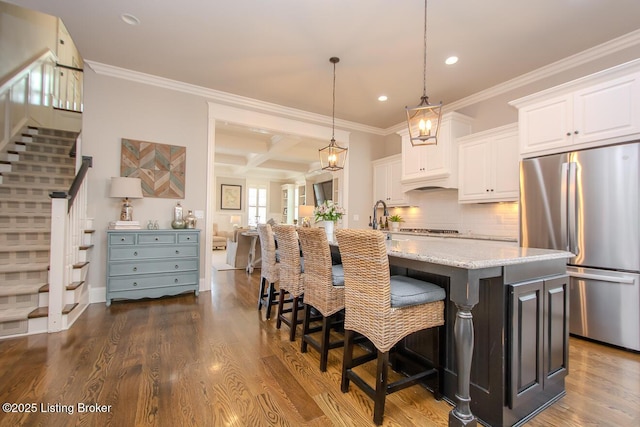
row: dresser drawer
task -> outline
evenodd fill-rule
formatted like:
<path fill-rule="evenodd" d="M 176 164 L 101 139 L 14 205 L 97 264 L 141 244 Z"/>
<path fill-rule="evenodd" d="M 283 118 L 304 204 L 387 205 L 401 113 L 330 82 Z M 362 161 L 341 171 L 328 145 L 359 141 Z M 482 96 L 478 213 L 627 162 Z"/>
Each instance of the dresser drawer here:
<path fill-rule="evenodd" d="M 165 244 L 172 244 L 176 243 L 176 233 L 150 233 L 138 233 L 138 244 L 142 245 L 149 244 L 156 244 L 160 243 Z"/>
<path fill-rule="evenodd" d="M 109 291 L 111 292 L 136 290 L 175 286 L 194 285 L 198 283 L 198 274 L 195 272 L 184 273 L 157 275 L 131 276 L 127 276 L 109 279 Z"/>
<path fill-rule="evenodd" d="M 198 241 L 199 233 L 195 232 L 181 232 L 177 234 L 179 244 L 198 243 Z"/>
<path fill-rule="evenodd" d="M 165 273 L 185 271 L 198 270 L 199 266 L 199 261 L 196 257 L 195 259 L 181 259 L 173 260 L 169 259 L 163 260 L 123 262 L 113 261 L 109 266 L 109 276 L 116 276 L 153 273 Z"/>
<path fill-rule="evenodd" d="M 194 257 L 198 256 L 199 248 L 194 245 L 183 245 L 181 246 L 154 246 L 112 247 L 109 252 L 109 261 L 142 259 L 163 258 L 167 258 L 168 263 L 173 259 L 180 257 Z"/>
<path fill-rule="evenodd" d="M 113 246 L 120 245 L 131 245 L 135 244 L 136 233 L 109 233 L 109 245 Z"/>

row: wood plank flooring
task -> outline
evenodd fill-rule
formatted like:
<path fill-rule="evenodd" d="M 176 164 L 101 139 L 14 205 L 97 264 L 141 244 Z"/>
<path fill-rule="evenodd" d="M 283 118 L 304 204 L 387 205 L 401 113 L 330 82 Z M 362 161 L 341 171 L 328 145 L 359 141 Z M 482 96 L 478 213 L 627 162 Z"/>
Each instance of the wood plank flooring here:
<path fill-rule="evenodd" d="M 93 303 L 69 331 L 0 341 L 0 403 L 35 404 L 32 412 L 0 413 L 0 426 L 110 426 L 372 426 L 372 401 L 354 386 L 345 395 L 339 390 L 342 349 L 331 350 L 327 373 L 319 372 L 319 355 L 311 348 L 305 355 L 299 352 L 300 340 L 290 344 L 286 326 L 276 331 L 274 318 L 265 322 L 263 313 L 256 310 L 259 270 L 249 276 L 242 270 L 215 272 L 212 292 L 149 300 L 113 303 L 111 307 Z M 567 380 L 567 395 L 526 425 L 534 426 L 623 426 L 640 425 L 640 355 L 572 338 L 570 350 L 570 373 Z M 384 426 L 446 426 L 451 406 L 443 401 L 435 401 L 431 393 L 420 387 L 412 387 L 387 397 Z"/>

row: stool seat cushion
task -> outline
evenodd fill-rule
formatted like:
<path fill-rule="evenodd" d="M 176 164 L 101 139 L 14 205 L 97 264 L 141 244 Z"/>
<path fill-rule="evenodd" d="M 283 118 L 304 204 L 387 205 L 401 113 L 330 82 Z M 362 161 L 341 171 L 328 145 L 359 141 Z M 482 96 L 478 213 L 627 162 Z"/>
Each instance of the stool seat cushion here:
<path fill-rule="evenodd" d="M 344 270 L 342 264 L 338 264 L 336 265 L 332 265 L 332 285 L 335 286 L 344 286 L 345 282 L 344 277 Z"/>
<path fill-rule="evenodd" d="M 395 275 L 390 277 L 391 307 L 397 308 L 418 305 L 443 300 L 447 297 L 444 289 L 432 283 L 400 275 Z"/>

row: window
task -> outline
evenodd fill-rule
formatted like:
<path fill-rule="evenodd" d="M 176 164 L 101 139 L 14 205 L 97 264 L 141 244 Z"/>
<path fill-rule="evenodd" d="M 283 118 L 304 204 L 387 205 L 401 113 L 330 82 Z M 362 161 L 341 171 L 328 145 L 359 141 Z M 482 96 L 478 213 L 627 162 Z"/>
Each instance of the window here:
<path fill-rule="evenodd" d="M 267 214 L 267 191 L 266 186 L 254 185 L 248 185 L 248 199 L 247 203 L 248 223 L 249 226 L 255 226 L 259 223 L 265 223 Z"/>

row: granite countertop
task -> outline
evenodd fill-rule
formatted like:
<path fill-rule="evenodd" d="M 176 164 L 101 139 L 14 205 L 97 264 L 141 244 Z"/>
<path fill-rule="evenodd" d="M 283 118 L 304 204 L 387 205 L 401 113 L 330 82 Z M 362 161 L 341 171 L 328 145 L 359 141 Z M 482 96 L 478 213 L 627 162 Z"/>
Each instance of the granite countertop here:
<path fill-rule="evenodd" d="M 517 238 L 513 237 L 503 236 L 498 236 L 477 234 L 467 233 L 447 233 L 443 234 L 439 233 L 425 233 L 421 232 L 401 231 L 385 231 L 393 235 L 412 236 L 438 237 L 458 239 L 485 240 L 494 241 L 513 242 L 517 242 Z"/>
<path fill-rule="evenodd" d="M 486 268 L 540 261 L 570 258 L 573 254 L 565 251 L 519 247 L 505 243 L 462 240 L 443 237 L 424 237 L 420 239 L 394 239 L 386 241 L 389 256 L 394 256 L 455 267 L 470 269 Z"/>

